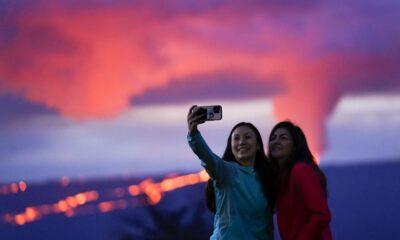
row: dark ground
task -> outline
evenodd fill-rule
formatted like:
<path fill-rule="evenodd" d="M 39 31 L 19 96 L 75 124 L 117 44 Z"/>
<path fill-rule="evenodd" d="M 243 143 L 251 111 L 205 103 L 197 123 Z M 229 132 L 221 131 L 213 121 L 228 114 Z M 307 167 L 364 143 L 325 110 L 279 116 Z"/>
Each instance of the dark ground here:
<path fill-rule="evenodd" d="M 197 184 L 166 193 L 159 204 L 152 206 L 144 204 L 126 209 L 114 211 L 107 213 L 85 214 L 70 218 L 61 214 L 49 215 L 38 221 L 19 226 L 0 222 L 0 240 L 23 240 L 27 239 L 42 240 L 65 240 L 94 239 L 98 240 L 165 239 L 208 239 L 212 229 L 212 215 L 204 208 L 203 195 L 204 184 Z M 340 167 L 328 167 L 324 169 L 328 179 L 329 203 L 333 217 L 331 225 L 334 239 L 343 240 L 364 239 L 362 240 L 400 239 L 400 160 L 396 163 L 388 163 Z M 0 214 L 21 212 L 25 207 L 55 202 L 68 196 L 80 192 L 95 189 L 106 198 L 108 190 L 117 187 L 125 187 L 139 182 L 143 179 L 107 179 L 88 182 L 74 182 L 67 188 L 61 188 L 60 183 L 48 183 L 29 187 L 28 191 L 14 195 L 0 196 Z M 109 199 L 99 199 L 98 201 L 113 200 Z M 156 177 L 157 182 L 163 177 Z M 143 198 L 139 201 L 147 200 Z"/>

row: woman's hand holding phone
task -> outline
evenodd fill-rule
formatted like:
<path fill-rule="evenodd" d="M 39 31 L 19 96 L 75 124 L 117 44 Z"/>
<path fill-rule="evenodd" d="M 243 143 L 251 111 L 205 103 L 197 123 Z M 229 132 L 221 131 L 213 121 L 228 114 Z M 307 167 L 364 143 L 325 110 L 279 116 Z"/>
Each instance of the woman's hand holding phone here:
<path fill-rule="evenodd" d="M 196 105 L 193 105 L 189 110 L 187 117 L 188 129 L 189 134 L 191 135 L 198 131 L 197 126 L 200 124 L 204 123 L 206 118 L 206 114 L 201 108 Z"/>
<path fill-rule="evenodd" d="M 193 105 L 190 109 L 187 117 L 189 134 L 191 134 L 197 131 L 197 125 L 200 124 L 204 123 L 206 121 L 210 121 L 221 120 L 222 118 L 222 107 L 221 105 L 217 105 L 201 106 Z"/>

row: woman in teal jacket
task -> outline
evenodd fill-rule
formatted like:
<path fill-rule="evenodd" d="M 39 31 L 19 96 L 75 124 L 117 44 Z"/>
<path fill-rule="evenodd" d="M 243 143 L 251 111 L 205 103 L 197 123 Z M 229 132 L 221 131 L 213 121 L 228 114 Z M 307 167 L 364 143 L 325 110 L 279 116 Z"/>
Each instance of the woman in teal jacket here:
<path fill-rule="evenodd" d="M 193 106 L 189 111 L 187 119 L 188 125 L 188 142 L 194 153 L 198 156 L 211 179 L 214 190 L 215 204 L 214 231 L 210 239 L 227 239 L 231 240 L 240 239 L 262 239 L 269 240 L 273 239 L 272 200 L 271 192 L 272 188 L 272 176 L 264 150 L 261 136 L 258 130 L 250 123 L 238 123 L 232 130 L 229 136 L 225 152 L 222 158 L 213 153 L 204 140 L 197 128 L 198 124 L 204 123 L 203 116 L 199 115 L 199 107 Z"/>

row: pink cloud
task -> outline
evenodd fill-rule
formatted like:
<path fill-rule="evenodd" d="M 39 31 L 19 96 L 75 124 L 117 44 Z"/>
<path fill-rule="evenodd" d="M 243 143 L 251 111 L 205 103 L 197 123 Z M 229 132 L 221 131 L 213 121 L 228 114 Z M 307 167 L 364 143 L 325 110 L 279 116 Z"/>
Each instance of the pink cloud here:
<path fill-rule="evenodd" d="M 399 9 L 383 8 L 370 16 L 369 10 L 352 6 L 352 11 L 344 10 L 343 6 L 314 1 L 310 4 L 300 1 L 283 3 L 234 1 L 231 5 L 224 2 L 215 5 L 207 1 L 193 5 L 180 1 L 172 1 L 167 6 L 154 2 L 88 5 L 81 5 L 61 1 L 48 4 L 38 1 L 35 7 L 28 11 L 22 10 L 16 6 L 7 8 L 0 26 L 11 30 L 2 32 L 0 44 L 2 51 L 0 58 L 0 84 L 4 91 L 20 95 L 31 101 L 58 110 L 61 115 L 76 118 L 110 117 L 116 115 L 130 107 L 131 101 L 158 91 L 160 95 L 172 85 L 186 86 L 186 95 L 182 96 L 175 92 L 169 96 L 180 101 L 195 99 L 199 89 L 196 80 L 200 76 L 206 76 L 211 86 L 223 87 L 223 82 L 217 78 L 221 72 L 233 74 L 240 73 L 241 78 L 224 80 L 236 91 L 247 84 L 258 84 L 265 87 L 272 86 L 274 90 L 265 92 L 274 98 L 277 119 L 291 118 L 305 128 L 315 153 L 324 150 L 323 140 L 324 123 L 334 108 L 337 101 L 343 94 L 376 91 L 396 91 L 400 89 L 398 64 L 400 60 L 400 32 L 385 20 L 392 20 L 400 16 Z M 235 96 L 221 91 L 221 98 Z M 251 95 L 251 88 L 247 88 L 246 97 Z"/>

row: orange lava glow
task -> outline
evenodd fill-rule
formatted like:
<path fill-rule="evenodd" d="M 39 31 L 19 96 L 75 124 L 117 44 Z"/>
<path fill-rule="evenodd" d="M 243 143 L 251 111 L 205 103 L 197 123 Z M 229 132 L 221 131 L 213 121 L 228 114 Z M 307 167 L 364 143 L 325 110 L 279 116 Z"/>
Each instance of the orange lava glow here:
<path fill-rule="evenodd" d="M 81 193 L 62 199 L 57 202 L 52 204 L 48 204 L 37 206 L 27 207 L 24 212 L 15 215 L 11 214 L 4 214 L 3 219 L 5 222 L 14 223 L 18 225 L 23 225 L 30 222 L 36 221 L 42 218 L 42 216 L 60 213 L 64 213 L 67 217 L 71 217 L 75 215 L 75 211 L 74 209 L 91 201 L 96 201 L 100 195 L 95 191 L 89 191 Z"/>
<path fill-rule="evenodd" d="M 24 181 L 20 181 L 19 184 L 19 189 L 23 192 L 25 192 L 27 188 L 27 186 L 25 182 Z"/>
<path fill-rule="evenodd" d="M 16 194 L 20 192 L 25 192 L 27 189 L 27 184 L 23 181 L 21 181 L 17 183 L 13 183 L 6 185 L 0 186 L 0 195 Z"/>
<path fill-rule="evenodd" d="M 205 170 L 203 170 L 197 173 L 180 176 L 169 177 L 165 179 L 159 183 L 154 183 L 151 179 L 147 179 L 143 181 L 138 185 L 132 185 L 128 187 L 128 191 L 132 196 L 136 196 L 144 192 L 147 196 L 150 204 L 157 204 L 162 198 L 162 193 L 165 192 L 172 191 L 178 188 L 182 188 L 182 187 L 199 183 L 207 181 L 209 178 Z"/>
<path fill-rule="evenodd" d="M 13 193 L 17 193 L 19 189 L 18 188 L 18 184 L 14 183 L 12 184 L 11 185 L 11 192 Z"/>
<path fill-rule="evenodd" d="M 100 211 L 100 212 L 104 213 L 116 210 L 125 209 L 128 207 L 128 202 L 125 200 L 118 200 L 116 201 L 110 201 L 102 202 L 98 204 L 98 208 Z"/>
<path fill-rule="evenodd" d="M 153 205 L 158 203 L 161 199 L 162 198 L 160 189 L 156 183 L 155 185 L 151 179 L 148 179 L 144 181 L 140 184 L 140 186 L 148 197 L 149 203 Z"/>
<path fill-rule="evenodd" d="M 100 211 L 104 213 L 104 212 L 108 212 L 114 210 L 114 204 L 111 202 L 102 202 L 101 204 L 100 202 L 98 206 Z"/>
<path fill-rule="evenodd" d="M 81 193 L 80 193 L 76 195 L 76 198 L 78 205 L 82 205 L 86 203 L 87 202 L 87 198 L 85 194 Z"/>
<path fill-rule="evenodd" d="M 128 193 L 129 191 L 130 195 L 135 196 L 139 195 L 141 192 L 141 191 L 140 187 L 136 186 L 137 185 L 133 185 L 128 187 Z"/>
<path fill-rule="evenodd" d="M 15 216 L 15 220 L 14 218 L 16 224 L 20 225 L 24 225 L 26 222 L 26 220 L 23 214 L 19 214 Z"/>
<path fill-rule="evenodd" d="M 21 226 L 31 222 L 36 221 L 47 215 L 63 213 L 65 216 L 70 217 L 76 216 L 79 212 L 80 207 L 81 207 L 95 201 L 99 200 L 99 193 L 96 191 L 88 191 L 69 196 L 60 200 L 55 203 L 26 207 L 24 212 L 13 214 L 7 213 L 2 215 L 2 219 L 4 222 L 16 224 Z M 200 172 L 181 176 L 174 174 L 169 176 L 160 182 L 155 182 L 149 178 L 142 181 L 136 185 L 131 185 L 126 189 L 119 187 L 112 190 L 114 197 L 120 198 L 124 197 L 128 192 L 130 197 L 136 197 L 140 195 L 145 195 L 147 198 L 147 203 L 151 205 L 159 203 L 162 199 L 163 193 L 187 186 L 207 181 L 209 178 L 206 172 L 203 170 Z M 103 201 L 97 204 L 97 211 L 104 213 L 116 210 L 125 209 L 134 204 L 122 199 L 117 200 Z M 14 188 L 14 191 L 18 191 L 18 184 L 10 184 L 10 189 Z M 87 209 L 83 212 L 86 214 L 92 214 L 97 212 L 95 211 L 87 211 Z M 21 182 L 20 182 L 21 191 L 27 187 Z"/>

